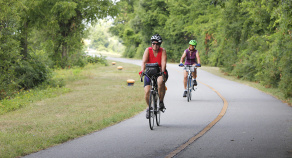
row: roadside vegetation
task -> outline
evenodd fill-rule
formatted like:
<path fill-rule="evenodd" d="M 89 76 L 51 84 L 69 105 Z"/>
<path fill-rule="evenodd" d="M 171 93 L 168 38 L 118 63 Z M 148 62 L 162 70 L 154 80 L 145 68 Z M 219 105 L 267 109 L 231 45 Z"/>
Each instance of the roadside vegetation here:
<path fill-rule="evenodd" d="M 123 56 L 131 58 L 141 58 L 146 47 L 150 46 L 150 37 L 156 33 L 159 33 L 163 39 L 162 47 L 166 48 L 169 61 L 178 62 L 183 52 L 188 46 L 188 42 L 193 39 L 197 40 L 198 44 L 197 48 L 200 53 L 202 65 L 207 65 L 219 67 L 227 74 L 235 76 L 238 78 L 253 82 L 257 82 L 267 88 L 278 89 L 286 99 L 292 97 L 292 36 L 292 0 L 226 0 L 194 0 L 190 1 L 180 0 L 120 0 L 118 3 L 120 11 L 114 22 L 114 26 L 110 29 L 112 33 L 122 38 L 123 42 L 126 47 Z"/>
<path fill-rule="evenodd" d="M 0 100 L 12 98 L 21 91 L 26 91 L 40 86 L 49 85 L 53 87 L 62 86 L 57 82 L 52 79 L 52 72 L 56 69 L 63 69 L 75 67 L 83 67 L 88 63 L 85 52 L 85 39 L 88 35 L 89 31 L 89 24 L 94 24 L 98 23 L 100 19 L 117 15 L 117 9 L 112 0 L 103 0 L 101 4 L 99 1 L 85 1 L 41 0 L 32 1 L 26 0 L 11 0 L 9 1 L 1 1 L 0 4 L 0 80 Z"/>
<path fill-rule="evenodd" d="M 139 80 L 137 73 L 140 67 L 134 65 L 117 62 L 118 66 L 123 66 L 123 70 L 118 70 L 116 65 L 112 65 L 109 60 L 106 67 L 104 64 L 89 64 L 83 68 L 63 69 L 59 69 L 53 72 L 57 78 L 62 78 L 66 86 L 60 88 L 36 89 L 29 91 L 20 92 L 15 98 L 1 102 L 2 106 L 11 105 L 16 103 L 23 105 L 12 111 L 4 113 L 3 110 L 0 116 L 0 157 L 16 157 L 21 156 L 47 148 L 104 128 L 122 121 L 135 115 L 146 108 L 144 101 L 141 97 L 144 93 L 143 89 L 143 85 Z M 137 82 L 132 86 L 128 86 L 126 80 L 133 79 Z"/>

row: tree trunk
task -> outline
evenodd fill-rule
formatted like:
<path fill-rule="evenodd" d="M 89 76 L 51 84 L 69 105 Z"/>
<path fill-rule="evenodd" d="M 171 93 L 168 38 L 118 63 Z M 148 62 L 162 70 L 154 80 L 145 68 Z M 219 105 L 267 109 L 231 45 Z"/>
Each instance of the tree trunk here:
<path fill-rule="evenodd" d="M 66 58 L 67 56 L 67 44 L 65 43 L 63 43 L 62 48 L 62 59 Z"/>
<path fill-rule="evenodd" d="M 22 47 L 21 53 L 23 56 L 23 58 L 27 58 L 28 54 L 28 47 L 27 36 L 28 28 L 27 21 L 25 21 L 22 29 L 21 36 L 21 49 Z"/>

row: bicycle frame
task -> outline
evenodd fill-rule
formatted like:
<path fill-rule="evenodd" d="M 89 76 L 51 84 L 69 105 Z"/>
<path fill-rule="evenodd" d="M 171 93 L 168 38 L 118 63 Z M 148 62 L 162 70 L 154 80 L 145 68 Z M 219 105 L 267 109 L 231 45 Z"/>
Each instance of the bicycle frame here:
<path fill-rule="evenodd" d="M 192 88 L 193 90 L 192 86 L 193 88 L 192 81 L 192 72 L 194 72 L 197 67 L 193 65 L 184 65 L 185 68 L 188 73 L 187 82 L 187 97 L 188 103 L 191 99 L 192 95 Z"/>

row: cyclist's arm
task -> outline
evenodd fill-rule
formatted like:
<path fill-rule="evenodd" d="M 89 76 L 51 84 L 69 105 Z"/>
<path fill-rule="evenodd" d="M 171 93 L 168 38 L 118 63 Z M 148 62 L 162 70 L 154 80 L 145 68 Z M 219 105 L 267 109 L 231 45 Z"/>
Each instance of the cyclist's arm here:
<path fill-rule="evenodd" d="M 148 61 L 149 53 L 149 51 L 147 47 L 144 52 L 144 54 L 142 60 L 141 71 L 144 71 L 145 70 L 145 66 Z"/>
<path fill-rule="evenodd" d="M 184 59 L 186 56 L 186 52 L 185 50 L 180 60 L 180 63 L 183 63 Z"/>
<path fill-rule="evenodd" d="M 197 60 L 197 64 L 200 64 L 201 63 L 200 60 L 199 52 L 197 50 L 196 56 Z"/>
<path fill-rule="evenodd" d="M 163 48 L 161 59 L 161 71 L 164 72 L 166 71 L 166 69 L 167 57 L 166 50 Z"/>

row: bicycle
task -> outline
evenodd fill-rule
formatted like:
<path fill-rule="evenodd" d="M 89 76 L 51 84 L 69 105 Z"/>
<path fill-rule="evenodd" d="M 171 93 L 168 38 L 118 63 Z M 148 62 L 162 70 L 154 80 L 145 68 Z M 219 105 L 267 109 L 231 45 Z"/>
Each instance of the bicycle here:
<path fill-rule="evenodd" d="M 160 119 L 161 111 L 160 111 L 158 106 L 159 104 L 159 100 L 158 89 L 157 78 L 162 75 L 163 75 L 160 71 L 158 64 L 154 63 L 156 64 L 146 64 L 146 68 L 144 72 L 142 73 L 141 78 L 141 82 L 143 82 L 143 77 L 144 75 L 148 77 L 151 80 L 150 85 L 151 86 L 149 98 L 149 109 L 148 113 L 149 119 L 149 125 L 151 130 L 153 130 L 154 124 L 154 120 L 156 120 L 156 123 L 158 127 L 160 124 Z M 164 77 L 163 80 L 164 82 Z"/>
<path fill-rule="evenodd" d="M 193 73 L 196 68 L 197 70 L 197 66 L 195 65 L 196 66 L 192 65 L 183 65 L 188 73 L 187 82 L 187 101 L 189 102 L 191 100 L 192 96 L 192 90 L 194 90 L 195 92 L 196 88 L 195 89 L 192 83 L 192 71 Z"/>

